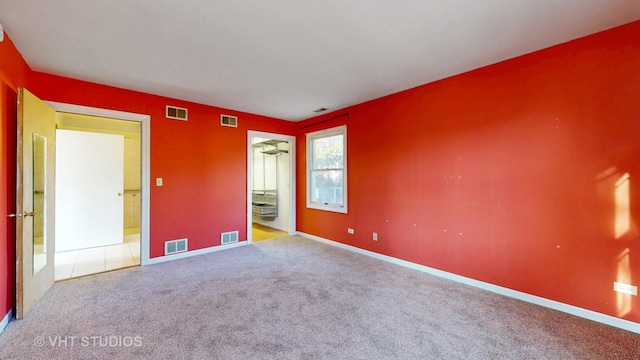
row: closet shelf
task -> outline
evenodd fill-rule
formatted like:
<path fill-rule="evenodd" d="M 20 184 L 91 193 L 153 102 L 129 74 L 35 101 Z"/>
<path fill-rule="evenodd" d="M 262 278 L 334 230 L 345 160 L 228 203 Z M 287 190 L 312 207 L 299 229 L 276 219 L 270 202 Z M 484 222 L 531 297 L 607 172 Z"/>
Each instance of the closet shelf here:
<path fill-rule="evenodd" d="M 276 146 L 281 143 L 286 143 L 286 141 L 281 140 L 277 140 L 269 139 L 271 140 L 267 140 L 256 143 L 253 144 L 252 147 L 257 148 L 269 146 Z"/>
<path fill-rule="evenodd" d="M 274 149 L 270 150 L 262 151 L 261 153 L 269 155 L 275 155 L 283 153 L 288 153 L 288 150 L 280 149 Z"/>
<path fill-rule="evenodd" d="M 269 155 L 275 155 L 284 153 L 288 153 L 288 150 L 278 148 L 278 144 L 285 143 L 287 143 L 287 141 L 279 140 L 264 140 L 266 141 L 259 142 L 252 145 L 253 148 L 265 148 L 265 150 L 261 151 L 261 153 Z M 272 147 L 274 148 L 269 148 Z"/>
<path fill-rule="evenodd" d="M 252 214 L 259 217 L 264 220 L 274 220 L 277 216 L 278 211 L 277 204 L 277 190 L 252 190 Z"/>

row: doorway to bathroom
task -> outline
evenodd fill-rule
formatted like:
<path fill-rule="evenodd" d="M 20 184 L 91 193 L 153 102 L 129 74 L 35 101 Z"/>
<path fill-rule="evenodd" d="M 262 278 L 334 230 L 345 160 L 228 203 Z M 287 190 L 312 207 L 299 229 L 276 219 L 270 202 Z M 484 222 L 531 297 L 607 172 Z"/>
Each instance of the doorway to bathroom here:
<path fill-rule="evenodd" d="M 247 238 L 248 242 L 261 241 L 295 234 L 295 137 L 277 134 L 249 131 L 248 142 L 248 221 Z"/>
<path fill-rule="evenodd" d="M 57 112 L 56 117 L 56 220 L 56 230 L 55 277 L 56 281 L 139 265 L 140 261 L 141 179 L 141 122 L 119 120 L 92 116 Z"/>

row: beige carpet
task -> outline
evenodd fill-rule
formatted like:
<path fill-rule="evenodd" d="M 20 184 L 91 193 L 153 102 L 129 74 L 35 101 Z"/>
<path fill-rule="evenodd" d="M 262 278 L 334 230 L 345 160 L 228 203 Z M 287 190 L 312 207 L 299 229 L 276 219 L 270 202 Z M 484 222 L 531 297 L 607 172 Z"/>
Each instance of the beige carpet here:
<path fill-rule="evenodd" d="M 25 320 L 11 322 L 0 338 L 0 359 L 431 359 L 640 359 L 639 335 L 487 292 L 298 237 L 286 237 L 256 244 L 156 265 L 133 268 L 57 283 Z"/>

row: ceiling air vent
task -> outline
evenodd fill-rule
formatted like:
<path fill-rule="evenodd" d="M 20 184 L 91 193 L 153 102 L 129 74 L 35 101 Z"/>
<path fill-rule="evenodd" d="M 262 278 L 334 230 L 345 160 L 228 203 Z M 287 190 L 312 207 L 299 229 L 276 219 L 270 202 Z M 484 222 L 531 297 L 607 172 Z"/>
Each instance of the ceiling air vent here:
<path fill-rule="evenodd" d="M 236 116 L 233 116 L 221 114 L 221 125 L 231 127 L 237 127 L 238 120 Z"/>
<path fill-rule="evenodd" d="M 167 105 L 166 108 L 166 118 L 180 120 L 187 121 L 188 119 L 188 113 L 187 109 Z"/>

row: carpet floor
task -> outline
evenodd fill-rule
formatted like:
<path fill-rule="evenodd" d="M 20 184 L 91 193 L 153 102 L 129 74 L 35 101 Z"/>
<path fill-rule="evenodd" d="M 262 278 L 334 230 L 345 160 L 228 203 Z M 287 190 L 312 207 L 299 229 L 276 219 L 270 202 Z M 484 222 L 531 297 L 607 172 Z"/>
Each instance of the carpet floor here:
<path fill-rule="evenodd" d="M 160 264 L 133 268 L 57 283 L 24 320 L 10 322 L 0 337 L 0 359 L 432 359 L 640 359 L 640 335 L 460 284 L 299 237 L 293 236 Z"/>

